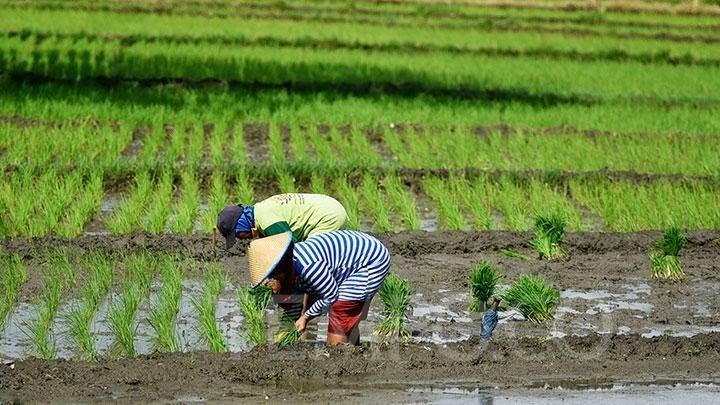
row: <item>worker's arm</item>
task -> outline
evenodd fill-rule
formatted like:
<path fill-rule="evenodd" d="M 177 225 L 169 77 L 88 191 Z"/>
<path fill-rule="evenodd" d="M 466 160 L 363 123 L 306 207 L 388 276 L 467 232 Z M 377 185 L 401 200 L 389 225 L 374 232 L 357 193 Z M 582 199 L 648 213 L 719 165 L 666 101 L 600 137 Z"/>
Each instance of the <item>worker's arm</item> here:
<path fill-rule="evenodd" d="M 296 326 L 302 331 L 308 321 L 320 315 L 339 299 L 339 288 L 330 271 L 324 268 L 322 263 L 314 263 L 303 270 L 303 277 L 306 281 L 308 287 L 310 287 L 318 298 L 305 312 L 296 323 Z"/>

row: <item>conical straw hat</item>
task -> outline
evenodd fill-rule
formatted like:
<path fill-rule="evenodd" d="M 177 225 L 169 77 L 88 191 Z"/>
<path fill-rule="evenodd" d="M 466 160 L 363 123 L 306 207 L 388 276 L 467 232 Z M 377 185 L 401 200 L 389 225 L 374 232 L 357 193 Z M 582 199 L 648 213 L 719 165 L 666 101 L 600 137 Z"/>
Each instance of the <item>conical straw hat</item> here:
<path fill-rule="evenodd" d="M 266 279 L 277 266 L 289 247 L 292 240 L 292 233 L 288 231 L 284 233 L 253 240 L 250 244 L 247 251 L 248 263 L 251 284 L 256 287 Z"/>

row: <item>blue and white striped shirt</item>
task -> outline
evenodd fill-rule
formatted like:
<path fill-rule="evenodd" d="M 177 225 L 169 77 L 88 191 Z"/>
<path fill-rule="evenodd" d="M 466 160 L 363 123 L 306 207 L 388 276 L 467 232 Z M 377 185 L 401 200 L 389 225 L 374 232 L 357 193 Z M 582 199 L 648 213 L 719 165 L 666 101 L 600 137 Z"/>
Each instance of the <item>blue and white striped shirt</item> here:
<path fill-rule="evenodd" d="M 390 258 L 387 248 L 379 241 L 371 235 L 356 231 L 343 230 L 323 233 L 309 238 L 305 241 L 296 243 L 293 252 L 294 263 L 299 275 L 299 282 L 318 296 L 318 300 L 305 312 L 312 317 L 320 315 L 338 300 L 363 301 L 372 297 L 378 290 L 390 268 Z"/>

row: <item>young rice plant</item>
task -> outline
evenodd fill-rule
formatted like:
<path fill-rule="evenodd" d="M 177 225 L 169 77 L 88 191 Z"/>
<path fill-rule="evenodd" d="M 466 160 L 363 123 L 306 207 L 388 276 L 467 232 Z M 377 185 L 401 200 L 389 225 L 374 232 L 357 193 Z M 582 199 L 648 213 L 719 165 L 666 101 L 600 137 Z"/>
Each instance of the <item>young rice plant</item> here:
<path fill-rule="evenodd" d="M 267 343 L 266 330 L 266 326 L 264 320 L 264 313 L 269 304 L 271 296 L 271 290 L 266 286 L 262 285 L 255 288 L 250 287 L 242 288 L 238 293 L 238 298 L 244 318 L 244 337 L 253 345 L 261 345 Z"/>
<path fill-rule="evenodd" d="M 677 256 L 687 239 L 680 229 L 676 227 L 672 227 L 665 231 L 661 239 L 657 241 L 655 250 L 650 253 L 651 269 L 652 278 L 675 281 L 681 280 L 684 276 L 684 272 Z"/>
<path fill-rule="evenodd" d="M 487 303 L 490 298 L 495 292 L 497 282 L 503 278 L 503 276 L 498 269 L 485 260 L 471 271 L 470 278 L 471 302 L 468 309 L 471 312 L 485 312 Z"/>
<path fill-rule="evenodd" d="M 503 299 L 511 306 L 516 307 L 523 315 L 527 319 L 533 322 L 540 323 L 544 321 L 552 319 L 554 312 L 560 301 L 560 293 L 558 289 L 549 285 L 542 279 L 536 276 L 530 275 L 523 275 L 515 282 L 513 286 L 502 294 Z"/>
<path fill-rule="evenodd" d="M 560 245 L 564 237 L 566 224 L 565 220 L 562 216 L 555 214 L 539 215 L 536 218 L 534 232 L 535 236 L 531 243 L 533 247 L 537 250 L 541 258 L 549 260 L 554 260 L 562 257 L 564 253 Z"/>
<path fill-rule="evenodd" d="M 225 285 L 226 278 L 222 270 L 217 264 L 213 264 L 207 275 L 203 286 L 202 295 L 198 298 L 193 298 L 192 303 L 199 315 L 200 331 L 203 338 L 208 344 L 211 350 L 215 352 L 225 352 L 227 349 L 226 341 L 215 317 L 218 298 Z"/>
<path fill-rule="evenodd" d="M 379 291 L 379 295 L 384 305 L 383 314 L 384 318 L 377 326 L 375 333 L 381 340 L 386 342 L 396 338 L 405 340 L 409 338 L 410 333 L 406 326 L 406 312 L 410 303 L 412 289 L 409 282 L 393 273 L 389 273 Z"/>

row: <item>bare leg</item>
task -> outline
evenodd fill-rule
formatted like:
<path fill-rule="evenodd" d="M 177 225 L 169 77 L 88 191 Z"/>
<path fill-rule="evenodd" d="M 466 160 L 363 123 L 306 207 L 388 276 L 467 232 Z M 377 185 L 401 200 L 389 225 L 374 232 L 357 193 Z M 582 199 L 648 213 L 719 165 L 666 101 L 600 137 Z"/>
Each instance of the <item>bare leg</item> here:
<path fill-rule="evenodd" d="M 340 345 L 341 344 L 348 343 L 348 339 L 346 335 L 342 334 L 328 333 L 327 340 L 327 345 L 332 346 Z"/>

